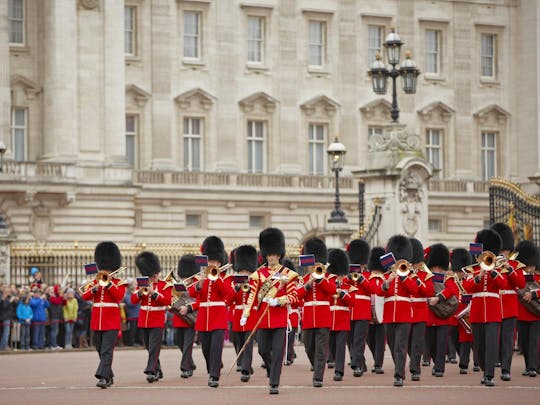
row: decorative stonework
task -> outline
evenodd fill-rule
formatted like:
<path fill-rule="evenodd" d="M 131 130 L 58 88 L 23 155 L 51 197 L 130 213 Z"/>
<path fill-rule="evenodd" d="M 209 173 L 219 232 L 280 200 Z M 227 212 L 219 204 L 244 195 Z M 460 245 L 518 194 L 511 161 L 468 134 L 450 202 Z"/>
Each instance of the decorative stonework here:
<path fill-rule="evenodd" d="M 396 125 L 391 125 L 385 128 L 383 135 L 375 134 L 370 137 L 369 142 L 370 150 L 375 151 L 421 151 L 421 144 L 420 137 L 416 134 L 412 134 L 408 133 L 404 130 L 406 126 L 404 125 L 398 124 Z"/>
<path fill-rule="evenodd" d="M 12 103 L 18 106 L 28 106 L 30 103 L 41 90 L 37 84 L 33 81 L 19 74 L 16 74 L 11 76 L 10 84 L 12 91 L 13 98 Z"/>
<path fill-rule="evenodd" d="M 391 113 L 392 107 L 390 102 L 383 98 L 379 98 L 366 104 L 360 108 L 361 113 L 363 114 L 367 120 L 379 120 L 387 122 L 391 120 Z"/>
<path fill-rule="evenodd" d="M 174 99 L 180 109 L 184 110 L 193 109 L 198 109 L 202 110 L 207 111 L 211 109 L 216 100 L 214 96 L 200 88 L 195 88 L 179 95 Z"/>
<path fill-rule="evenodd" d="M 88 9 L 94 9 L 98 6 L 99 2 L 99 0 L 79 0 L 79 3 L 83 8 Z"/>
<path fill-rule="evenodd" d="M 405 172 L 399 184 L 399 200 L 402 205 L 401 209 L 402 217 L 402 223 L 404 231 L 409 237 L 413 237 L 417 232 L 419 228 L 419 217 L 421 212 L 423 193 L 422 180 L 418 175 L 409 171 Z"/>
<path fill-rule="evenodd" d="M 320 95 L 309 100 L 302 104 L 301 104 L 300 108 L 304 111 L 307 116 L 316 116 L 314 115 L 330 118 L 334 116 L 336 112 L 340 105 L 334 100 L 324 95 Z"/>
<path fill-rule="evenodd" d="M 32 213 L 30 221 L 30 230 L 32 234 L 37 241 L 42 242 L 46 241 L 48 237 L 52 231 L 53 227 L 52 219 L 50 215 L 50 210 L 40 200 L 38 204 L 32 209 Z"/>
<path fill-rule="evenodd" d="M 264 113 L 268 113 L 269 114 L 274 112 L 278 102 L 276 99 L 264 92 L 258 92 L 239 101 L 239 105 L 245 113 L 252 113 L 259 110 Z"/>
<path fill-rule="evenodd" d="M 146 91 L 140 87 L 134 84 L 127 84 L 126 87 L 126 101 L 131 97 L 136 105 L 141 108 L 142 108 L 151 97 L 151 94 Z"/>
<path fill-rule="evenodd" d="M 456 111 L 444 103 L 439 101 L 437 101 L 432 103 L 417 111 L 420 116 L 424 122 L 430 122 L 439 121 L 443 123 L 448 123 Z"/>
<path fill-rule="evenodd" d="M 474 116 L 478 121 L 480 125 L 484 125 L 488 123 L 492 119 L 496 125 L 505 125 L 511 114 L 503 108 L 495 104 L 493 104 L 483 108 L 475 113 L 474 112 Z"/>
<path fill-rule="evenodd" d="M 9 274 L 9 246 L 5 243 L 0 243 L 0 281 L 5 282 L 6 279 Z"/>

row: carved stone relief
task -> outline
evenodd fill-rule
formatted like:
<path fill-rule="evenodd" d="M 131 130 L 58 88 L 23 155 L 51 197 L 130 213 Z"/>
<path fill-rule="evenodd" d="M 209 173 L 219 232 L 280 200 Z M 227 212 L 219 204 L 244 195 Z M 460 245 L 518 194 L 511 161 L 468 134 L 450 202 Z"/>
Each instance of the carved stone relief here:
<path fill-rule="evenodd" d="M 399 200 L 401 204 L 402 222 L 403 228 L 405 232 L 409 237 L 413 237 L 417 232 L 419 228 L 420 216 L 422 207 L 423 189 L 422 179 L 416 174 L 410 171 L 405 173 L 399 185 Z"/>
<path fill-rule="evenodd" d="M 36 240 L 41 242 L 46 241 L 53 228 L 52 217 L 51 219 L 49 207 L 46 207 L 40 200 L 39 204 L 32 209 L 32 215 L 30 221 L 30 230 L 32 234 Z"/>

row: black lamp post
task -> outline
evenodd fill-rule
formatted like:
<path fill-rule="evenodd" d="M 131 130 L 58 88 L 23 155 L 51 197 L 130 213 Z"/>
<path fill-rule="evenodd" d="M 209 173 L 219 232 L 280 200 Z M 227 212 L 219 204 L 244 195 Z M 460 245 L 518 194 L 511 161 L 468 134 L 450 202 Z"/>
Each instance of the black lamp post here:
<path fill-rule="evenodd" d="M 336 136 L 333 143 L 329 145 L 327 152 L 330 159 L 331 169 L 335 174 L 335 199 L 334 210 L 330 214 L 329 223 L 347 223 L 348 221 L 344 213 L 341 208 L 339 193 L 339 173 L 343 168 L 343 161 L 346 150 L 345 146 L 340 142 Z"/>
<path fill-rule="evenodd" d="M 386 49 L 388 61 L 392 67 L 389 71 L 382 61 L 379 53 L 376 59 L 368 73 L 372 79 L 373 91 L 377 94 L 386 94 L 388 77 L 392 77 L 392 104 L 391 117 L 393 122 L 397 123 L 399 118 L 399 112 L 397 100 L 396 78 L 402 76 L 402 85 L 403 91 L 407 94 L 414 94 L 416 90 L 417 77 L 420 73 L 419 69 L 416 67 L 416 63 L 412 60 L 409 52 L 407 52 L 406 57 L 398 70 L 395 65 L 399 65 L 401 45 L 405 44 L 401 41 L 399 36 L 392 30 L 383 44 Z"/>
<path fill-rule="evenodd" d="M 6 153 L 6 148 L 3 142 L 0 141 L 0 172 L 3 172 L 3 158 L 5 151 Z"/>

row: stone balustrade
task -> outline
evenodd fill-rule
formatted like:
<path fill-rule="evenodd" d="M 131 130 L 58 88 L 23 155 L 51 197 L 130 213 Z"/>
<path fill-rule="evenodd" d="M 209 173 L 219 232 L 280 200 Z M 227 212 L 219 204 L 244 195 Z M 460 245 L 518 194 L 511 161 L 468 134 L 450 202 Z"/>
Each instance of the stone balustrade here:
<path fill-rule="evenodd" d="M 431 192 L 458 193 L 489 193 L 489 181 L 456 180 L 449 180 L 431 179 L 428 183 L 428 191 Z"/>

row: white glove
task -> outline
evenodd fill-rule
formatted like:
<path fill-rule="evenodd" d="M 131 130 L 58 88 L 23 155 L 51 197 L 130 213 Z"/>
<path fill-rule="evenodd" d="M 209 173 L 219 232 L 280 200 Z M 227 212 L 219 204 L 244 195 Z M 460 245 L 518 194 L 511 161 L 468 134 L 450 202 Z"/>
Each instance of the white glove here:
<path fill-rule="evenodd" d="M 274 307 L 278 306 L 278 299 L 276 298 L 270 298 L 268 301 L 268 305 L 272 307 Z"/>
<path fill-rule="evenodd" d="M 247 318 L 245 317 L 241 317 L 240 322 L 240 326 L 242 326 L 242 327 L 246 325 L 247 321 Z"/>

